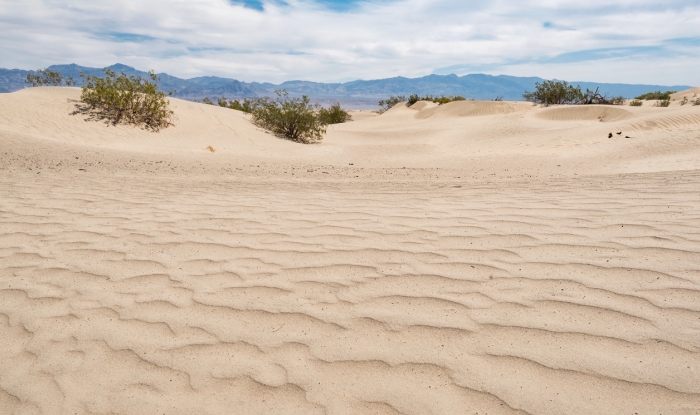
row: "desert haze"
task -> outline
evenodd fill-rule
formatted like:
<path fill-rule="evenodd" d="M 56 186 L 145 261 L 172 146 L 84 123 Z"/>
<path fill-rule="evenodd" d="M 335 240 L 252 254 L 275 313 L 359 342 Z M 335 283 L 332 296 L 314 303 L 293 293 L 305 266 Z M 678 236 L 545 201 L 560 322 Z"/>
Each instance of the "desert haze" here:
<path fill-rule="evenodd" d="M 421 101 L 410 108 L 401 104 L 385 113 L 353 112 L 354 121 L 331 126 L 321 144 L 303 145 L 280 139 L 254 126 L 246 113 L 172 98 L 177 124 L 156 133 L 128 126 L 110 126 L 71 114 L 80 89 L 41 87 L 0 95 L 0 414 L 169 414 L 329 414 L 448 414 L 655 415 L 700 414 L 700 106 L 679 105 L 699 89 L 678 93 L 669 108 L 618 106 L 536 106 L 522 102 L 464 101 L 441 105 Z"/>

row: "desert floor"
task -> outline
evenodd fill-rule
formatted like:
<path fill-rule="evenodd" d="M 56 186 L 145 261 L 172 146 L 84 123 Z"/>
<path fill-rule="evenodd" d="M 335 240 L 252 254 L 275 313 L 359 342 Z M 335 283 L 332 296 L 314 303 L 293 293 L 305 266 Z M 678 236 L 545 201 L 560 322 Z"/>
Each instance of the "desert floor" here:
<path fill-rule="evenodd" d="M 423 102 L 384 113 L 354 112 L 354 122 L 332 126 L 322 144 L 300 145 L 277 138 L 251 125 L 247 115 L 227 109 L 173 99 L 178 124 L 157 134 L 125 126 L 108 126 L 71 114 L 78 88 L 34 88 L 0 96 L 0 414 L 330 414 L 614 414 L 645 415 L 700 414 L 700 106 L 642 107 L 540 107 L 514 102 L 459 102 L 439 107 Z"/>

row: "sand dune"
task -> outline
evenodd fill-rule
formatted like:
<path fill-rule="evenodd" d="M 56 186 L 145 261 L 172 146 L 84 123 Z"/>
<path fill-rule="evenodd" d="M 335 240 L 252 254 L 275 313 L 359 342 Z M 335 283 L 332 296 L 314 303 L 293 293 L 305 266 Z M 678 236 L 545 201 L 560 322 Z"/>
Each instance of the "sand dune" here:
<path fill-rule="evenodd" d="M 69 114 L 78 89 L 38 88 L 0 96 L 0 414 L 700 414 L 700 107 L 537 107 L 524 103 L 472 102 L 394 108 L 381 116 L 362 111 L 353 122 L 331 126 L 322 144 L 305 146 L 283 141 L 252 126 L 245 115 L 232 110 L 173 100 L 179 123 L 157 134 L 123 126 L 110 127 Z"/>

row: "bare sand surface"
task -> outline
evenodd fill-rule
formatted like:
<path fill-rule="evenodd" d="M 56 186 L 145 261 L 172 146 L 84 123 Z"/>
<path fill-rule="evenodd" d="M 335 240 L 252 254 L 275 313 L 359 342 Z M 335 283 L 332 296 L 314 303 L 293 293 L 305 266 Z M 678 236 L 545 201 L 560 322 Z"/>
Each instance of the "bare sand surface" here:
<path fill-rule="evenodd" d="M 251 125 L 246 115 L 227 109 L 172 99 L 178 124 L 159 133 L 93 122 L 69 114 L 80 90 L 70 88 L 34 88 L 0 96 L 0 414 L 630 414 L 700 414 L 700 106 L 642 107 L 539 107 L 517 102 L 459 102 L 441 106 L 427 103 L 395 108 L 381 115 L 355 111 L 356 121 L 331 127 L 322 144 L 305 146 L 281 140 Z"/>

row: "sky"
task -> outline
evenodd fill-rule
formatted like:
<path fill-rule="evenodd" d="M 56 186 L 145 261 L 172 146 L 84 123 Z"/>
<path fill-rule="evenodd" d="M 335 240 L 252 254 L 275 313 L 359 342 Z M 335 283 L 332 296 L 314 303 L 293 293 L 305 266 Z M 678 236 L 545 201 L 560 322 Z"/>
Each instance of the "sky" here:
<path fill-rule="evenodd" d="M 532 76 L 578 81 L 700 86 L 700 0 L 516 0 L 61 0 L 0 0 L 0 68 L 38 69 L 54 64 L 76 63 L 83 66 L 102 67 L 117 63 L 186 78 L 201 76 L 222 76 L 246 81 L 277 82 L 292 80 L 334 82 L 402 76 L 411 78 L 434 74 L 458 74 L 482 73 L 495 75 Z"/>

